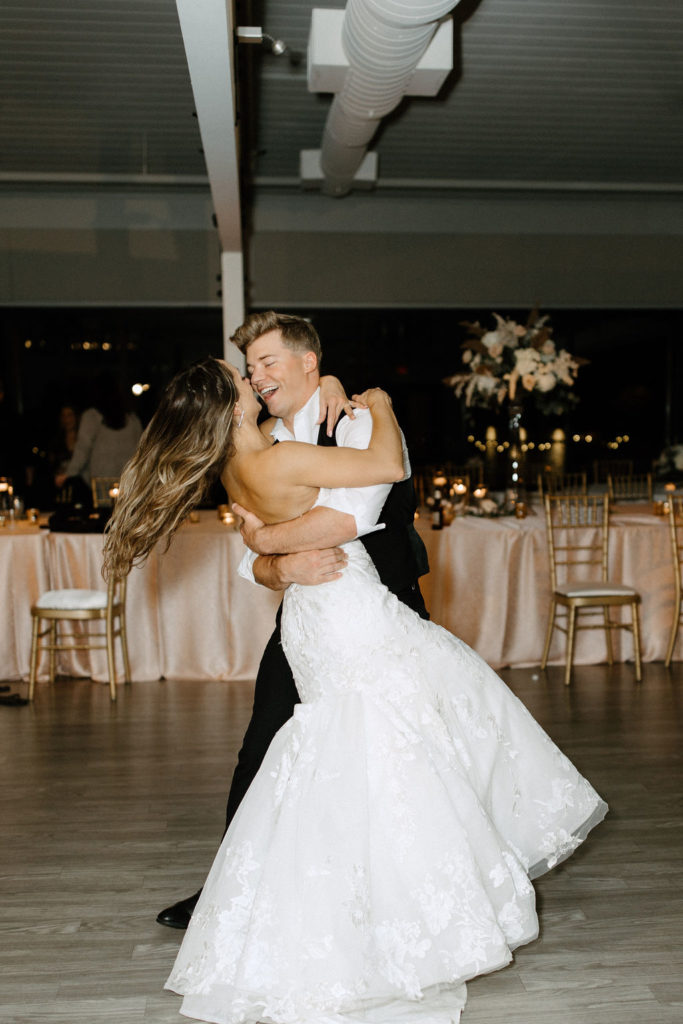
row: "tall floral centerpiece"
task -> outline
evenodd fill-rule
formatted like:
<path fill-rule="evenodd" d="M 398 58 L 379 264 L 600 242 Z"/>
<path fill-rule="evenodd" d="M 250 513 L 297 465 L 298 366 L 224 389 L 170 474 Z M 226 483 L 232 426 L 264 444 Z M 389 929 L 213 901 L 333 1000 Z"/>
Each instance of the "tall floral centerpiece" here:
<path fill-rule="evenodd" d="M 580 366 L 588 360 L 573 356 L 563 348 L 558 349 L 553 339 L 548 315 L 541 316 L 537 310 L 532 310 L 524 326 L 493 313 L 497 328 L 489 331 L 478 323 L 462 322 L 469 335 L 462 345 L 462 360 L 467 369 L 444 379 L 459 397 L 464 395 L 466 406 L 500 407 L 506 401 L 519 401 L 528 396 L 541 413 L 561 415 L 578 400 L 572 389 Z"/>
<path fill-rule="evenodd" d="M 529 402 L 543 415 L 561 415 L 579 401 L 573 390 L 579 367 L 588 361 L 572 355 L 564 348 L 558 348 L 553 338 L 548 316 L 533 309 L 524 325 L 494 313 L 495 329 L 489 331 L 478 322 L 464 322 L 468 335 L 462 345 L 464 370 L 444 379 L 458 397 L 464 397 L 466 407 L 479 406 L 508 412 L 512 484 L 519 482 L 520 474 L 515 471 L 514 462 L 519 470 L 523 460 L 520 441 L 525 402 Z"/>

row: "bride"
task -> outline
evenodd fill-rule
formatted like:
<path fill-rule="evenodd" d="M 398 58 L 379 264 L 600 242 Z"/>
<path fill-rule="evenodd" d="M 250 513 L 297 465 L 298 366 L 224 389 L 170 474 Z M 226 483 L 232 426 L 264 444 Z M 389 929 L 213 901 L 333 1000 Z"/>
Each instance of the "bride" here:
<path fill-rule="evenodd" d="M 290 585 L 283 598 L 282 641 L 302 702 L 276 736 L 217 853 L 166 987 L 183 995 L 181 1014 L 219 1024 L 344 1024 L 392 1022 L 456 1024 L 465 1005 L 465 980 L 508 964 L 514 948 L 538 937 L 534 892 L 530 881 L 572 853 L 608 808 L 494 672 L 470 648 L 438 625 L 420 618 L 383 586 L 361 542 L 346 544 L 348 563 L 340 578 L 323 586 Z M 171 383 L 124 474 L 105 545 L 105 572 L 124 575 L 160 541 L 167 541 L 217 473 L 233 499 L 268 523 L 294 518 L 312 507 L 321 487 L 361 486 L 398 480 L 403 474 L 400 436 L 387 395 L 375 388 L 362 396 L 373 416 L 372 440 L 367 451 L 286 442 L 273 444 L 256 425 L 260 406 L 247 379 L 221 360 L 207 360 L 178 375 Z"/>

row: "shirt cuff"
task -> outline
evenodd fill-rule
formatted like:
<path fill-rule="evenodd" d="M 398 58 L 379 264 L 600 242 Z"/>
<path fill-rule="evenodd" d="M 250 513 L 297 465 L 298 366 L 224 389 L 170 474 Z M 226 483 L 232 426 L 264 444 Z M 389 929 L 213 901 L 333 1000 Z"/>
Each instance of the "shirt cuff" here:
<path fill-rule="evenodd" d="M 255 561 L 258 556 L 247 547 L 238 568 L 238 575 L 252 583 L 257 584 L 253 571 L 253 566 Z"/>
<path fill-rule="evenodd" d="M 354 518 L 356 526 L 356 538 L 385 528 L 385 523 L 377 524 L 378 509 L 370 507 L 365 503 L 358 500 L 358 489 L 354 489 L 334 488 L 321 488 L 313 507 L 326 507 L 349 515 Z M 385 497 L 379 505 L 380 509 L 384 503 Z M 377 488 L 373 487 L 373 491 Z"/>

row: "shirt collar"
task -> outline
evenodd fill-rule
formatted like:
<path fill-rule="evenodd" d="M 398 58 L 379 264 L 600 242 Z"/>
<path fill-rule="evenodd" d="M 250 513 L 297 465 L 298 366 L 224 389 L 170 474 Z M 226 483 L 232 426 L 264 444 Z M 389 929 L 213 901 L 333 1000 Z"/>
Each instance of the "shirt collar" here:
<path fill-rule="evenodd" d="M 285 426 L 282 419 L 278 418 L 270 434 L 279 441 L 288 440 L 295 440 L 310 443 L 316 443 L 317 439 L 318 426 L 317 421 L 319 413 L 320 396 L 318 387 L 304 406 L 295 414 L 293 435 Z"/>

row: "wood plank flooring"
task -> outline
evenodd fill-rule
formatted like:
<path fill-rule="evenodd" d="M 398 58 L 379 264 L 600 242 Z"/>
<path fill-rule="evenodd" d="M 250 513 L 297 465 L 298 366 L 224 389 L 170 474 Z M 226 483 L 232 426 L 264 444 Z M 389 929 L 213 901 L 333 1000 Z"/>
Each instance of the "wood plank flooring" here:
<path fill-rule="evenodd" d="M 183 934 L 155 924 L 156 912 L 199 887 L 220 839 L 228 782 L 251 707 L 252 684 L 171 681 L 127 686 L 112 707 L 106 687 L 83 679 L 40 686 L 34 706 L 0 707 L 0 746 L 2 829 L 0 916 L 0 1021 L 4 1024 L 164 1024 L 178 1021 L 179 998 L 161 990 Z M 529 668 L 501 673 L 543 726 L 611 804 L 610 815 L 575 856 L 536 883 L 542 928 L 538 942 L 517 951 L 510 967 L 472 982 L 462 1024 L 681 1024 L 683 1017 L 683 804 L 681 781 L 681 663 L 668 673 L 661 664 L 647 664 L 641 686 L 634 682 L 632 665 L 579 667 L 572 688 L 563 687 L 560 667 L 543 674 Z"/>

